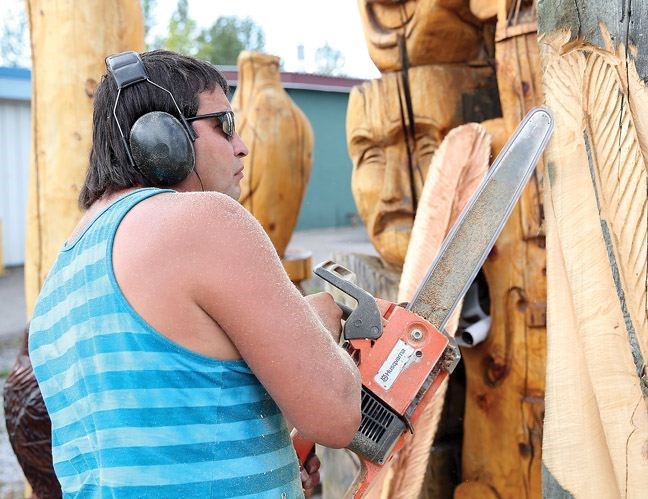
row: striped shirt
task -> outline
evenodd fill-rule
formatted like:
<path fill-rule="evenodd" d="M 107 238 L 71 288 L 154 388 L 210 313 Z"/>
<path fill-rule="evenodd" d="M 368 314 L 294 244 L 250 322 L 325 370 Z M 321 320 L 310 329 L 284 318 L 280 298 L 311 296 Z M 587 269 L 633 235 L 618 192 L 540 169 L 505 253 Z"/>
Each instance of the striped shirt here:
<path fill-rule="evenodd" d="M 127 194 L 102 211 L 78 238 L 63 247 L 41 290 L 31 321 L 29 345 L 31 362 L 52 422 L 52 447 L 54 467 L 65 497 L 157 497 L 236 497 L 285 498 L 303 497 L 297 461 L 283 414 L 243 360 L 217 360 L 187 350 L 157 332 L 128 304 L 116 281 L 112 265 L 112 248 L 117 226 L 135 204 L 164 190 L 146 188 Z"/>

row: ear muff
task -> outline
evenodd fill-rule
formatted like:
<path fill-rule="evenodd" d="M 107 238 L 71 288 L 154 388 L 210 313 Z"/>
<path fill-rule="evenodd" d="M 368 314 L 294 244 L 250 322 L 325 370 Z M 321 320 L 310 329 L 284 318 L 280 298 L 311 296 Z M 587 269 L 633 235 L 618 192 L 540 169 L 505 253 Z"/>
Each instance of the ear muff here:
<path fill-rule="evenodd" d="M 193 145 L 196 136 L 186 121 L 171 92 L 167 89 L 155 83 L 148 78 L 144 65 L 138 53 L 130 51 L 106 57 L 107 68 L 117 84 L 118 92 L 113 110 L 114 117 L 130 162 L 152 185 L 168 187 L 179 183 L 189 175 L 195 166 L 195 155 Z M 145 82 L 159 88 L 169 95 L 181 119 L 179 120 L 170 114 L 162 111 L 153 111 L 141 116 L 133 125 L 127 142 L 116 114 L 117 105 L 123 89 L 140 82 Z"/>
<path fill-rule="evenodd" d="M 195 156 L 192 142 L 182 123 L 173 116 L 165 112 L 155 111 L 141 116 L 134 124 L 131 129 L 129 140 L 132 157 L 143 175 L 160 186 L 172 186 L 182 181 L 191 173 L 195 164 Z"/>

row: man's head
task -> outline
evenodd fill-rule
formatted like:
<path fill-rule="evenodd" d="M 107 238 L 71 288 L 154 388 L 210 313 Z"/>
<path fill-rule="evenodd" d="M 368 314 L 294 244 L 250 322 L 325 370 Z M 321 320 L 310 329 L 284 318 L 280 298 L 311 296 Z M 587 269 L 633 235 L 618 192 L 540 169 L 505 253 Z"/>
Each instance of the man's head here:
<path fill-rule="evenodd" d="M 118 123 L 113 114 L 118 88 L 115 80 L 110 74 L 104 75 L 95 93 L 93 120 L 93 141 L 88 172 L 79 199 L 82 208 L 87 208 L 102 196 L 127 188 L 141 186 L 154 186 L 154 182 L 131 164 L 119 130 L 119 125 L 125 137 L 129 136 L 131 128 L 138 118 L 147 113 L 161 111 L 180 119 L 174 98 L 184 118 L 231 110 L 227 99 L 228 85 L 220 71 L 209 63 L 168 51 L 153 51 L 140 55 L 148 79 L 172 93 L 173 99 L 167 92 L 145 81 L 134 84 L 122 89 L 116 111 Z M 181 190 L 218 189 L 219 184 L 214 182 L 209 167 L 216 163 L 223 162 L 235 169 L 240 162 L 240 156 L 248 153 L 236 132 L 230 138 L 223 132 L 221 122 L 217 116 L 193 121 L 191 125 L 198 137 L 194 143 L 196 162 L 195 175 L 191 174 L 173 188 Z M 213 147 L 205 143 L 216 138 L 214 127 L 219 127 L 220 140 L 231 145 L 230 149 L 222 148 L 217 151 L 225 156 L 219 158 L 211 157 Z M 238 194 L 233 186 L 226 185 L 225 193 L 235 198 Z M 234 181 L 237 185 L 241 175 Z M 203 182 L 203 175 L 208 179 Z"/>

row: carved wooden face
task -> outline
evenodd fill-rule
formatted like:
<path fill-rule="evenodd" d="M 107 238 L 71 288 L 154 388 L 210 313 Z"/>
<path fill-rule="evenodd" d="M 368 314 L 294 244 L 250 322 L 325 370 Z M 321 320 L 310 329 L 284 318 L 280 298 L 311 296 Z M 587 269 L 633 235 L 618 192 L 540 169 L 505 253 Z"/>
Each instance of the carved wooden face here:
<path fill-rule="evenodd" d="M 347 113 L 347 144 L 353 165 L 352 191 L 360 215 L 368 231 L 370 239 L 384 260 L 394 265 L 402 266 L 406 253 L 414 220 L 414 191 L 416 199 L 420 198 L 423 183 L 433 154 L 448 131 L 462 122 L 462 96 L 476 86 L 476 73 L 466 68 L 442 66 L 424 66 L 410 69 L 409 75 L 415 126 L 415 141 L 410 140 L 414 175 L 410 174 L 406 137 L 402 120 L 410 127 L 406 108 L 401 109 L 400 103 L 405 101 L 402 91 L 403 86 L 400 73 L 385 74 L 381 79 L 373 80 L 353 89 L 350 95 Z"/>
<path fill-rule="evenodd" d="M 481 46 L 481 29 L 479 21 L 470 13 L 469 0 L 455 0 L 450 2 L 442 0 L 357 0 L 367 45 L 371 59 L 381 72 L 397 70 L 401 68 L 401 57 L 398 38 L 402 35 L 405 39 L 409 61 L 412 66 L 445 62 L 454 62 L 467 61 L 476 57 Z"/>

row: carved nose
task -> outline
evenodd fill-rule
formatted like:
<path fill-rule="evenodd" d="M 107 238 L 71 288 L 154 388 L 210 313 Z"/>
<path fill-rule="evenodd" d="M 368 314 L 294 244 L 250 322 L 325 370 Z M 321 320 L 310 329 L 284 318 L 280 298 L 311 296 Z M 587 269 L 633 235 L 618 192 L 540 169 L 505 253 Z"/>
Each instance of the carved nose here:
<path fill-rule="evenodd" d="M 381 201 L 387 203 L 402 202 L 405 197 L 410 198 L 409 192 L 410 188 L 409 179 L 409 174 L 406 161 L 402 154 L 392 154 L 386 154 L 385 176 L 383 181 L 383 185 L 381 193 Z"/>

